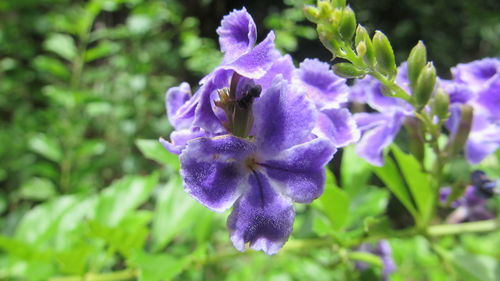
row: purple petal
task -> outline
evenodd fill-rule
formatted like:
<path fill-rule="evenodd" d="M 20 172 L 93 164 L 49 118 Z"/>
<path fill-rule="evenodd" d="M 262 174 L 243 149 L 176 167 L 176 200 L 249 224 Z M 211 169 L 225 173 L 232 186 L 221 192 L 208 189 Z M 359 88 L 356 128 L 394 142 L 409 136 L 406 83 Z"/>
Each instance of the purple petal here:
<path fill-rule="evenodd" d="M 244 180 L 247 176 L 248 170 L 244 165 L 244 159 L 253 152 L 254 148 L 253 144 L 245 140 L 229 135 L 225 135 L 212 138 L 201 138 L 190 141 L 180 155 L 181 169 L 181 173 L 186 191 L 203 205 L 210 209 L 219 212 L 223 211 L 231 207 L 237 198 L 240 197 L 242 190 L 246 184 Z"/>
<path fill-rule="evenodd" d="M 471 129 L 465 150 L 467 160 L 471 163 L 476 164 L 482 161 L 484 158 L 493 153 L 500 147 L 500 124 L 493 121 L 486 115 L 479 112 L 475 112 Z M 456 129 L 452 127 L 452 133 L 455 133 Z M 453 114 L 456 116 L 460 114 Z M 454 119 L 460 119 L 456 117 Z"/>
<path fill-rule="evenodd" d="M 474 91 L 469 87 L 466 84 L 453 81 L 449 80 L 440 80 L 440 84 L 447 93 L 449 94 L 450 98 L 450 102 L 451 104 L 456 103 L 464 104 L 471 100 L 475 98 L 476 95 Z"/>
<path fill-rule="evenodd" d="M 275 79 L 271 88 L 266 91 L 254 102 L 253 109 L 256 139 L 259 150 L 263 153 L 275 154 L 283 150 L 304 142 L 311 132 L 315 123 L 317 113 L 313 104 L 306 98 L 304 93 L 294 88 L 279 75 Z"/>
<path fill-rule="evenodd" d="M 256 26 L 250 14 L 249 14 L 244 7 L 240 10 L 234 10 L 228 15 L 224 16 L 220 26 L 217 30 L 217 34 L 219 35 L 219 42 L 221 47 L 221 51 L 225 54 L 224 61 L 230 62 L 248 52 L 253 47 L 256 42 L 257 31 Z"/>
<path fill-rule="evenodd" d="M 386 115 L 385 121 L 377 123 L 375 126 L 364 132 L 356 147 L 357 154 L 373 165 L 378 166 L 383 166 L 383 154 L 385 147 L 391 144 L 401 128 L 404 115 L 400 111 L 395 113 Z"/>
<path fill-rule="evenodd" d="M 338 108 L 342 104 L 346 102 L 349 89 L 346 84 L 346 80 L 335 75 L 328 64 L 315 59 L 305 59 L 300 65 L 295 74 L 297 84 L 305 90 L 310 98 L 313 99 L 316 104 L 319 108 Z"/>
<path fill-rule="evenodd" d="M 274 61 L 280 57 L 279 52 L 275 49 L 274 42 L 275 34 L 271 31 L 264 40 L 248 52 L 239 57 L 232 62 L 227 64 L 223 64 L 217 68 L 219 69 L 232 70 L 245 77 L 252 79 L 258 79 L 264 76 L 268 70 L 272 67 Z"/>
<path fill-rule="evenodd" d="M 459 64 L 451 70 L 453 75 L 454 80 L 462 82 L 466 84 L 475 90 L 482 88 L 489 80 L 499 75 L 500 71 L 500 60 L 495 58 L 483 58 L 485 59 L 474 61 L 469 63 L 463 64 Z"/>
<path fill-rule="evenodd" d="M 188 129 L 185 129 L 173 131 L 170 136 L 171 142 L 169 142 L 162 138 L 159 139 L 160 143 L 170 152 L 174 154 L 180 154 L 185 147 L 188 141 L 196 138 L 203 137 L 207 136 L 207 133 L 203 129 L 197 128 L 192 128 Z"/>
<path fill-rule="evenodd" d="M 318 120 L 314 129 L 313 133 L 320 137 L 324 137 L 332 141 L 336 147 L 343 147 L 358 141 L 360 137 L 360 132 L 352 115 L 347 108 L 343 108 L 339 109 L 323 109 L 318 116 Z"/>
<path fill-rule="evenodd" d="M 490 116 L 499 121 L 500 121 L 500 72 L 494 79 L 492 78 L 490 82 L 485 84 L 479 93 L 477 103 L 481 106 L 487 111 Z"/>
<path fill-rule="evenodd" d="M 166 94 L 165 98 L 167 113 L 168 118 L 173 127 L 176 128 L 182 127 L 182 119 L 178 119 L 177 113 L 182 106 L 190 99 L 191 95 L 191 90 L 189 84 L 184 82 L 177 87 L 173 87 L 169 89 Z"/>
<path fill-rule="evenodd" d="M 256 83 L 262 86 L 263 89 L 266 89 L 272 86 L 273 79 L 280 73 L 286 81 L 292 81 L 292 76 L 295 69 L 292 59 L 290 55 L 287 54 L 275 60 L 272 66 L 263 77 L 257 80 Z"/>
<path fill-rule="evenodd" d="M 253 172 L 248 179 L 249 188 L 246 192 L 235 204 L 233 211 L 226 222 L 231 233 L 230 237 L 236 249 L 243 252 L 248 242 L 251 248 L 257 250 L 261 250 L 270 255 L 277 253 L 287 240 L 292 231 L 295 213 L 291 202 L 281 196 L 274 190 L 266 176 L 262 174 Z"/>
<path fill-rule="evenodd" d="M 271 160 L 266 161 L 260 165 L 264 167 L 268 176 L 275 181 L 282 188 L 282 192 L 296 202 L 303 203 L 309 203 L 320 196 L 323 192 L 325 180 L 325 171 L 324 167 L 332 158 L 336 150 L 330 141 L 318 138 L 303 144 L 295 146 L 282 152 Z"/>

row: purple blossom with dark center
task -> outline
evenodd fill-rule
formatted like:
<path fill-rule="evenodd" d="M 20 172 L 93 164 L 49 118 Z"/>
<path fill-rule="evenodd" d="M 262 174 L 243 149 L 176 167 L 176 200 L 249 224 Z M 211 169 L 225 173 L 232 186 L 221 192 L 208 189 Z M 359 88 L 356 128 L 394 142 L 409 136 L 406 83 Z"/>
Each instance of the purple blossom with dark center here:
<path fill-rule="evenodd" d="M 365 243 L 360 245 L 358 248 L 359 251 L 368 252 L 373 254 L 379 256 L 382 261 L 382 281 L 388 281 L 390 274 L 396 270 L 396 266 L 394 261 L 392 257 L 392 248 L 387 240 L 381 240 L 375 244 L 371 244 Z M 359 270 L 364 271 L 370 268 L 370 266 L 363 262 L 356 262 L 356 266 Z"/>
<path fill-rule="evenodd" d="M 246 244 L 257 250 L 262 250 L 269 254 L 275 254 L 287 240 L 292 231 L 294 216 L 292 202 L 309 203 L 322 194 L 325 178 L 324 166 L 330 161 L 336 149 L 329 140 L 312 137 L 311 132 L 316 120 L 316 112 L 313 104 L 305 97 L 304 93 L 295 89 L 279 75 L 271 87 L 252 103 L 254 126 L 251 138 L 239 137 L 229 134 L 209 138 L 203 137 L 190 141 L 180 155 L 181 165 L 181 173 L 186 191 L 203 205 L 215 211 L 224 211 L 235 205 L 227 223 L 233 244 L 238 250 L 243 251 Z"/>

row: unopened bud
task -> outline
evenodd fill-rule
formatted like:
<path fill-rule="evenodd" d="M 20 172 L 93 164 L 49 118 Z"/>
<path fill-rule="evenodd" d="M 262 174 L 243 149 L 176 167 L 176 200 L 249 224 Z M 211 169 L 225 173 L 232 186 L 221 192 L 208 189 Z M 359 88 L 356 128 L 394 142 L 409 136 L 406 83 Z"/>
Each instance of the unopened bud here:
<path fill-rule="evenodd" d="M 366 72 L 358 68 L 352 64 L 350 63 L 338 63 L 333 66 L 334 73 L 338 75 L 345 78 L 357 78 L 362 76 L 366 74 Z"/>
<path fill-rule="evenodd" d="M 354 11 L 348 6 L 342 10 L 342 15 L 339 27 L 339 32 L 343 40 L 350 41 L 354 35 L 356 30 L 356 20 Z"/>
<path fill-rule="evenodd" d="M 333 6 L 340 8 L 342 8 L 346 6 L 346 0 L 331 0 Z"/>
<path fill-rule="evenodd" d="M 324 19 L 328 18 L 331 14 L 333 10 L 331 3 L 328 1 L 318 1 L 317 4 L 317 6 L 319 10 L 319 17 Z"/>
<path fill-rule="evenodd" d="M 373 43 L 377 64 L 376 66 L 378 71 L 387 76 L 391 79 L 395 78 L 397 71 L 397 67 L 395 61 L 394 53 L 391 45 L 387 37 L 380 31 L 376 31 L 373 39 Z"/>
<path fill-rule="evenodd" d="M 436 81 L 436 71 L 431 61 L 425 65 L 418 77 L 414 90 L 412 94 L 416 103 L 417 110 L 420 111 L 428 102 L 434 89 Z"/>
<path fill-rule="evenodd" d="M 404 119 L 404 125 L 408 133 L 409 137 L 409 146 L 411 154 L 417 159 L 421 162 L 424 158 L 425 154 L 425 142 L 424 131 L 422 121 L 415 117 L 408 117 Z"/>
<path fill-rule="evenodd" d="M 473 120 L 473 107 L 469 105 L 462 105 L 460 109 L 460 119 L 457 130 L 456 130 L 455 134 L 451 137 L 446 149 L 449 155 L 449 156 L 453 156 L 459 153 L 464 147 L 468 138 L 471 128 Z"/>
<path fill-rule="evenodd" d="M 439 88 L 434 96 L 432 106 L 432 110 L 435 115 L 441 120 L 445 120 L 448 119 L 449 113 L 449 105 L 450 99 L 449 94 L 444 91 L 443 89 Z"/>
<path fill-rule="evenodd" d="M 304 14 L 307 19 L 312 22 L 317 23 L 319 19 L 320 13 L 319 9 L 313 6 L 309 5 L 305 5 L 303 9 L 304 10 Z"/>
<path fill-rule="evenodd" d="M 426 49 L 422 41 L 419 41 L 416 46 L 412 49 L 408 58 L 408 78 L 410 82 L 410 85 L 413 89 L 416 85 L 418 77 L 421 71 L 424 67 L 427 61 L 426 53 Z"/>
<path fill-rule="evenodd" d="M 375 64 L 375 53 L 373 45 L 368 33 L 364 27 L 360 25 L 359 24 L 356 30 L 355 43 L 356 46 L 360 46 L 361 43 L 363 43 L 365 48 L 365 51 L 363 55 L 361 55 L 359 51 L 357 50 L 358 51 L 358 55 L 362 56 L 364 56 L 363 58 L 366 64 L 373 67 Z"/>
<path fill-rule="evenodd" d="M 362 41 L 358 45 L 357 43 L 356 49 L 357 55 L 361 57 L 365 56 L 367 49 L 366 47 L 366 43 Z"/>

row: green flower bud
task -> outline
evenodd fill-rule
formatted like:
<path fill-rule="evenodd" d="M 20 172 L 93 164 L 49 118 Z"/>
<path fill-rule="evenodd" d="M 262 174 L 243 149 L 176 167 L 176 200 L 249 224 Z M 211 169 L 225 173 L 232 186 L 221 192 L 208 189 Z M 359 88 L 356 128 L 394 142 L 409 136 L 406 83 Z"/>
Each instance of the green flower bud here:
<path fill-rule="evenodd" d="M 331 3 L 328 1 L 318 1 L 317 4 L 317 6 L 319 10 L 319 18 L 323 19 L 327 19 L 332 13 L 333 9 Z"/>
<path fill-rule="evenodd" d="M 394 53 L 391 45 L 387 37 L 380 31 L 376 31 L 373 39 L 373 43 L 377 64 L 376 66 L 378 71 L 387 76 L 391 79 L 395 78 L 397 71 L 397 67 L 395 61 Z"/>
<path fill-rule="evenodd" d="M 346 0 L 331 0 L 333 6 L 335 7 L 342 8 L 346 6 Z"/>
<path fill-rule="evenodd" d="M 361 43 L 364 43 L 365 49 L 365 51 L 363 55 L 360 54 L 358 50 L 358 55 L 362 56 L 366 64 L 373 67 L 375 64 L 376 59 L 375 58 L 375 51 L 371 40 L 368 34 L 368 33 L 364 27 L 360 25 L 358 25 L 356 32 L 355 41 L 355 45 L 359 47 Z"/>
<path fill-rule="evenodd" d="M 342 15 L 339 27 L 339 32 L 342 38 L 343 39 L 350 42 L 355 33 L 356 29 L 356 20 L 354 11 L 348 6 L 342 10 Z"/>
<path fill-rule="evenodd" d="M 338 63 L 333 66 L 333 68 L 334 72 L 338 75 L 342 77 L 349 78 L 357 78 L 362 76 L 366 74 L 366 72 L 358 68 L 352 64 L 350 63 Z"/>
<path fill-rule="evenodd" d="M 358 56 L 362 57 L 365 56 L 367 49 L 365 42 L 364 43 L 363 41 L 358 44 L 357 44 L 356 48 L 356 52 Z"/>
<path fill-rule="evenodd" d="M 460 110 L 460 120 L 457 131 L 452 137 L 447 145 L 446 150 L 449 156 L 453 156 L 459 153 L 464 147 L 468 138 L 472 124 L 473 118 L 473 107 L 469 105 L 463 105 Z"/>
<path fill-rule="evenodd" d="M 418 118 L 414 117 L 408 117 L 404 119 L 404 126 L 408 132 L 409 140 L 409 148 L 412 155 L 421 162 L 424 158 L 425 154 L 425 143 L 424 130 L 422 122 Z"/>
<path fill-rule="evenodd" d="M 313 6 L 309 5 L 305 5 L 303 9 L 304 10 L 304 14 L 307 19 L 312 22 L 317 23 L 319 19 L 320 13 L 319 9 Z"/>
<path fill-rule="evenodd" d="M 420 40 L 417 45 L 412 49 L 408 58 L 408 78 L 410 82 L 410 85 L 413 89 L 416 85 L 418 77 L 421 71 L 424 67 L 427 61 L 426 52 L 426 47 Z"/>
<path fill-rule="evenodd" d="M 432 110 L 434 114 L 435 115 L 441 120 L 445 120 L 448 118 L 449 114 L 449 105 L 450 99 L 449 94 L 444 91 L 443 89 L 439 88 L 434 96 L 432 106 Z"/>
<path fill-rule="evenodd" d="M 417 81 L 412 94 L 414 98 L 416 105 L 418 111 L 422 109 L 428 102 L 430 98 L 434 88 L 436 81 L 436 71 L 431 61 L 425 65 L 418 77 Z"/>

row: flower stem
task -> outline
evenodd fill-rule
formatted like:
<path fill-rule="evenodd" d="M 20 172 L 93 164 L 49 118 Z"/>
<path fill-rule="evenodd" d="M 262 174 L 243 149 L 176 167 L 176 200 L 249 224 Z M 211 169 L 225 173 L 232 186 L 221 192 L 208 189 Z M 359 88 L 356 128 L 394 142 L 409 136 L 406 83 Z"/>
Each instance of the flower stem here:
<path fill-rule="evenodd" d="M 487 220 L 474 222 L 454 224 L 447 224 L 430 226 L 427 230 L 427 235 L 435 237 L 440 236 L 461 234 L 465 233 L 486 232 L 492 231 L 500 229 L 500 221 L 495 219 L 491 220 Z"/>

